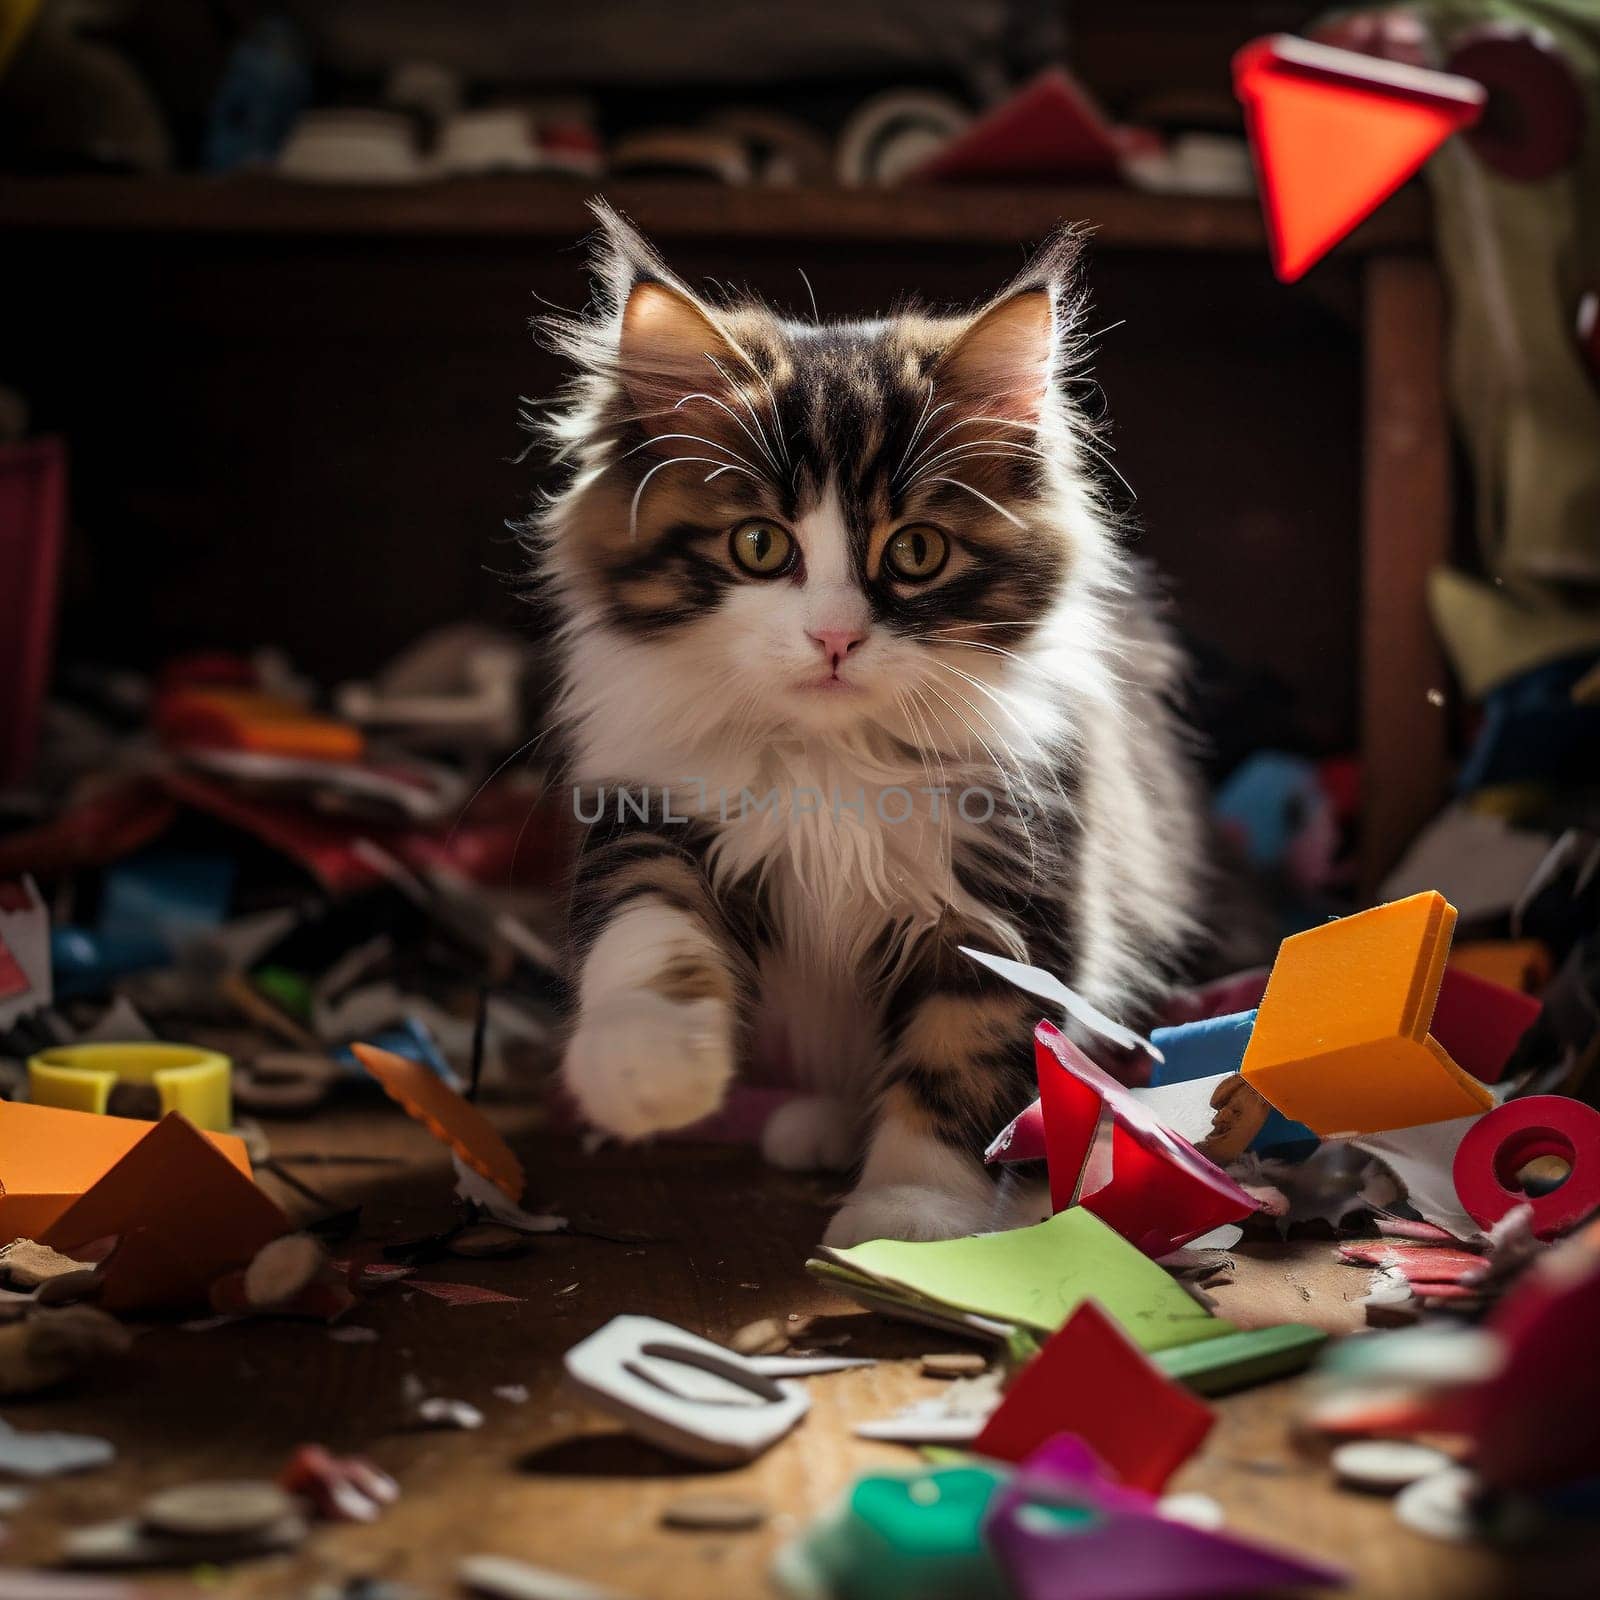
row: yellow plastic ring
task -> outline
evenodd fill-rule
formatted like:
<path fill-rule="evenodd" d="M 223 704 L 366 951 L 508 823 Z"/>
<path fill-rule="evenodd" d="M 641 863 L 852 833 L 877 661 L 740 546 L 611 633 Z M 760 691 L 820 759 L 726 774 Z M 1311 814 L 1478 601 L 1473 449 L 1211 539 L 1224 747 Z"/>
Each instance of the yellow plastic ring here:
<path fill-rule="evenodd" d="M 224 1133 L 232 1129 L 231 1061 L 220 1053 L 186 1045 L 156 1042 L 75 1044 L 48 1049 L 30 1057 L 28 1064 L 31 1099 L 35 1104 L 99 1114 L 107 1113 L 113 1091 L 120 1085 L 155 1088 L 162 1116 L 177 1110 L 200 1128 Z"/>

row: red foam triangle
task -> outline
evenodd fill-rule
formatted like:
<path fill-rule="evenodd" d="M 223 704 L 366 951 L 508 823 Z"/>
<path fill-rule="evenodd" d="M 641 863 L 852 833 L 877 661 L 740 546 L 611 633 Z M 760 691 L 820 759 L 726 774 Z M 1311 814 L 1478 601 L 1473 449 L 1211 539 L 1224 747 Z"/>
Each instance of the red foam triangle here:
<path fill-rule="evenodd" d="M 1258 176 L 1275 273 L 1284 282 L 1296 280 L 1420 167 L 1449 135 L 1476 122 L 1486 97 L 1483 88 L 1469 79 L 1391 62 L 1278 34 L 1247 43 L 1234 57 L 1235 90 L 1242 103 Z"/>

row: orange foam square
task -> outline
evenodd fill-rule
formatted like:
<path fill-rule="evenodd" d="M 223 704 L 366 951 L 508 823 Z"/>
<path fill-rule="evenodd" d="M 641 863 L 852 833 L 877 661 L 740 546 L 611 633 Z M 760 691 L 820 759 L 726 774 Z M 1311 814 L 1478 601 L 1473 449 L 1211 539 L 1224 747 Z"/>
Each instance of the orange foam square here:
<path fill-rule="evenodd" d="M 41 1240 L 54 1222 L 121 1161 L 158 1125 L 153 1122 L 35 1105 L 23 1102 L 0 1101 L 0 1244 L 22 1237 Z M 243 1140 L 229 1134 L 211 1133 L 203 1136 L 247 1179 L 252 1173 Z"/>
<path fill-rule="evenodd" d="M 1279 1111 L 1322 1135 L 1377 1132 L 1477 1114 L 1494 1106 L 1489 1090 L 1459 1068 L 1429 1032 L 1457 913 L 1439 893 L 1429 891 L 1318 927 L 1282 941 L 1240 1070 L 1246 1079 Z"/>
<path fill-rule="evenodd" d="M 121 1311 L 204 1304 L 210 1284 L 226 1271 L 246 1265 L 263 1245 L 289 1231 L 290 1223 L 282 1209 L 251 1180 L 247 1155 L 238 1158 L 175 1111 L 148 1129 L 124 1155 L 56 1219 L 40 1241 L 65 1253 L 115 1235 L 117 1244 L 101 1268 L 99 1302 L 106 1310 Z"/>

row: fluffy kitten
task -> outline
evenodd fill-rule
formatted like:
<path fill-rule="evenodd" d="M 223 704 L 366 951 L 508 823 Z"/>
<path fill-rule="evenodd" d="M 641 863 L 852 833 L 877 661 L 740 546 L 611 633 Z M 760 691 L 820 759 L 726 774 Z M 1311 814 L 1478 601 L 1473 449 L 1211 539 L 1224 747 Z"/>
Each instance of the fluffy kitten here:
<path fill-rule="evenodd" d="M 545 328 L 580 371 L 546 426 L 568 471 L 528 526 L 540 584 L 556 607 L 571 785 L 587 830 L 574 885 L 572 949 L 576 1015 L 563 1069 L 567 1087 L 594 1126 L 635 1140 L 716 1110 L 743 1058 L 778 1055 L 812 1091 L 768 1125 L 766 1155 L 785 1167 L 860 1166 L 827 1240 L 943 1237 L 1037 1218 L 1044 1202 L 995 1189 L 978 1153 L 1034 1092 L 1031 1032 L 1040 1007 L 957 952 L 971 945 L 1044 965 L 1110 1013 L 1133 1019 L 1159 994 L 1193 928 L 1198 833 L 1191 784 L 1165 694 L 1177 661 L 1108 522 L 1087 466 L 1096 446 L 1068 393 L 1083 304 L 1070 283 L 1077 241 L 1061 235 L 1007 289 L 974 314 L 823 323 L 791 321 L 750 300 L 710 301 L 691 292 L 632 230 L 602 208 L 595 306 Z"/>

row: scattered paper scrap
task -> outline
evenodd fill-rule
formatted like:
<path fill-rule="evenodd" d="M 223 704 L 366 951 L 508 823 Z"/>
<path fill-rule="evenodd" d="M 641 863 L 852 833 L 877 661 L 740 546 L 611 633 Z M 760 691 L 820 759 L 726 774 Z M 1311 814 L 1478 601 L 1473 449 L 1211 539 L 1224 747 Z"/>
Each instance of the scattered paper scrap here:
<path fill-rule="evenodd" d="M 1013 1479 L 999 1489 L 984 1528 L 997 1561 L 1018 1600 L 1075 1600 L 1082 1595 L 1139 1596 L 1139 1600 L 1184 1600 L 1345 1583 L 1344 1571 L 1220 1530 L 1213 1531 L 1161 1513 L 1158 1502 L 1138 1490 L 1108 1482 L 1089 1448 L 1068 1434 L 1040 1448 Z"/>
<path fill-rule="evenodd" d="M 753 1370 L 764 1376 L 774 1378 L 818 1376 L 843 1371 L 871 1367 L 878 1364 L 875 1358 L 850 1357 L 828 1354 L 777 1354 L 746 1357 Z"/>
<path fill-rule="evenodd" d="M 115 1458 L 115 1449 L 109 1441 L 95 1436 L 43 1431 L 33 1432 L 18 1430 L 0 1418 L 0 1472 L 28 1479 L 42 1479 L 88 1470 L 109 1464 Z"/>
<path fill-rule="evenodd" d="M 664 1526 L 691 1531 L 722 1532 L 747 1531 L 761 1526 L 767 1519 L 767 1508 L 760 1502 L 739 1496 L 729 1495 L 695 1494 L 678 1498 L 664 1508 L 661 1519 Z"/>
<path fill-rule="evenodd" d="M 526 1183 L 522 1165 L 482 1113 L 448 1086 L 429 1067 L 361 1042 L 350 1046 L 360 1062 L 402 1108 L 475 1171 L 493 1183 L 514 1204 L 520 1200 Z"/>
<path fill-rule="evenodd" d="M 1091 1296 L 1144 1350 L 1155 1351 L 1233 1333 L 1232 1325 L 1209 1314 L 1165 1271 L 1083 1207 L 1073 1207 L 1035 1226 L 999 1233 L 932 1242 L 874 1241 L 843 1250 L 824 1247 L 807 1268 L 839 1290 L 872 1306 L 940 1326 L 963 1325 L 963 1314 L 974 1314 L 994 1327 L 1012 1325 L 1050 1334 Z"/>
<path fill-rule="evenodd" d="M 56 1278 L 82 1270 L 90 1264 L 69 1257 L 29 1239 L 20 1238 L 0 1247 L 0 1278 L 14 1289 L 35 1289 Z"/>
<path fill-rule="evenodd" d="M 60 1572 L 13 1569 L 0 1571 L 0 1600 L 145 1600 L 145 1594 L 120 1580 Z"/>
<path fill-rule="evenodd" d="M 71 1566 L 114 1568 L 155 1567 L 187 1567 L 200 1564 L 224 1564 L 297 1548 L 307 1538 L 307 1525 L 297 1513 L 262 1529 L 244 1533 L 179 1535 L 156 1533 L 135 1517 L 73 1528 L 62 1540 L 62 1557 Z"/>
<path fill-rule="evenodd" d="M 1041 1022 L 1035 1030 L 1035 1053 L 1049 1167 L 1052 1204 L 1059 1211 L 1078 1204 L 1092 1212 L 1145 1253 L 1160 1257 L 1221 1225 L 1254 1213 L 1258 1202 L 1235 1181 L 1158 1121 L 1127 1089 L 1094 1064 L 1051 1023 Z M 1102 1115 L 1111 1117 L 1110 1176 L 1102 1183 L 1093 1165 Z"/>
<path fill-rule="evenodd" d="M 1472 1241 L 1481 1238 L 1481 1228 L 1460 1202 L 1452 1170 L 1457 1151 L 1465 1135 L 1481 1118 L 1481 1114 L 1474 1115 L 1368 1135 L 1350 1142 L 1382 1161 L 1403 1188 L 1407 1202 L 1424 1219 L 1457 1240 Z"/>
<path fill-rule="evenodd" d="M 494 1600 L 628 1600 L 617 1591 L 507 1557 L 492 1555 L 474 1555 L 463 1559 L 457 1567 L 457 1579 L 470 1593 Z"/>
<path fill-rule="evenodd" d="M 1110 1317 L 1091 1300 L 1084 1302 L 1017 1375 L 974 1444 L 977 1454 L 1020 1463 L 1057 1434 L 1070 1433 L 1080 1438 L 1121 1482 L 1158 1494 L 1176 1469 L 1198 1448 L 1214 1422 L 1211 1410 L 1156 1369 Z"/>
<path fill-rule="evenodd" d="M 1022 990 L 1055 1005 L 1081 1025 L 1123 1049 L 1140 1049 L 1157 1061 L 1162 1060 L 1161 1053 L 1148 1039 L 1114 1021 L 1052 974 L 1039 968 L 967 947 L 959 947 L 961 953 L 978 962 Z"/>
<path fill-rule="evenodd" d="M 521 1303 L 523 1298 L 478 1285 L 446 1281 L 428 1280 L 412 1277 L 408 1283 L 408 1287 L 453 1306 L 471 1306 L 498 1303 L 502 1304 Z"/>
<path fill-rule="evenodd" d="M 480 1207 L 496 1222 L 525 1234 L 536 1234 L 566 1231 L 570 1225 L 567 1218 L 553 1215 L 531 1213 L 514 1204 L 498 1186 L 466 1163 L 458 1153 L 452 1152 L 452 1160 L 457 1179 L 456 1194 Z"/>
<path fill-rule="evenodd" d="M 372 1522 L 401 1496 L 399 1486 L 393 1478 L 362 1457 L 337 1457 L 321 1445 L 307 1443 L 296 1450 L 280 1473 L 278 1483 L 285 1492 L 307 1499 L 322 1519 L 341 1522 Z"/>
<path fill-rule="evenodd" d="M 484 1421 L 483 1413 L 476 1407 L 465 1401 L 443 1397 L 427 1397 L 418 1401 L 415 1407 L 415 1418 L 426 1427 L 471 1431 L 481 1428 Z"/>

